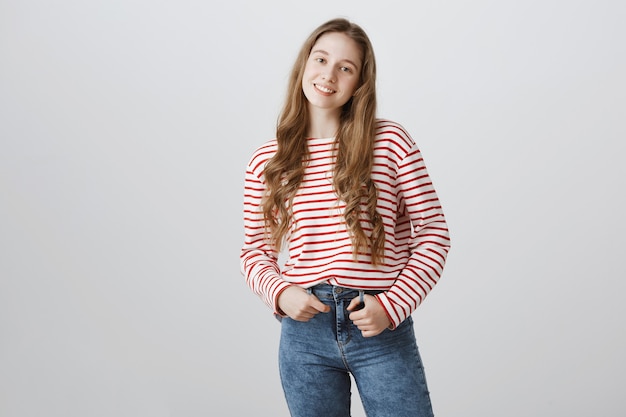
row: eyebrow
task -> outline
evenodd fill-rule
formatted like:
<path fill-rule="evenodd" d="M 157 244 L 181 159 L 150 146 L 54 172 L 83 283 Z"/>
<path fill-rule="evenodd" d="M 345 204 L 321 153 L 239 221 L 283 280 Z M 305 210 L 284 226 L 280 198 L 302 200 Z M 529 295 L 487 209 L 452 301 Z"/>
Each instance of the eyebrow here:
<path fill-rule="evenodd" d="M 326 51 L 321 49 L 315 49 L 317 50 L 312 50 L 310 54 L 319 53 L 321 53 L 327 56 L 330 54 Z M 348 59 L 343 59 L 339 62 L 346 62 L 358 69 L 360 67 L 357 65 L 352 61 Z"/>

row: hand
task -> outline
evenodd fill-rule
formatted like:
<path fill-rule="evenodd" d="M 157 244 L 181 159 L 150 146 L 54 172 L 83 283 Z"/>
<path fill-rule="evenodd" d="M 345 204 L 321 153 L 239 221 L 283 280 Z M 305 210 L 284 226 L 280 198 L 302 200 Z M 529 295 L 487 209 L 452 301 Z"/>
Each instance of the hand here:
<path fill-rule="evenodd" d="M 384 309 L 374 296 L 366 294 L 364 297 L 364 305 L 362 309 L 356 310 L 360 304 L 360 298 L 357 297 L 352 300 L 347 308 L 348 311 L 351 311 L 349 317 L 362 333 L 363 337 L 372 337 L 379 334 L 389 327 L 391 323 Z"/>
<path fill-rule="evenodd" d="M 291 285 L 280 294 L 277 301 L 279 307 L 286 315 L 295 320 L 304 322 L 308 321 L 320 312 L 325 313 L 330 311 L 330 307 L 324 304 L 314 295 L 310 294 L 304 289 L 295 285 Z"/>

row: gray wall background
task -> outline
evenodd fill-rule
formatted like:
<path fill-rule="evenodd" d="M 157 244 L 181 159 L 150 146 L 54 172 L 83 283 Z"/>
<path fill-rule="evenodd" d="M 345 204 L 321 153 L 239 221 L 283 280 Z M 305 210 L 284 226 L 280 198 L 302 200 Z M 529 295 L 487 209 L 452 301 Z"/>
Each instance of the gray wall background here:
<path fill-rule="evenodd" d="M 244 284 L 237 259 L 243 236 L 241 216 L 243 169 L 253 149 L 271 137 L 286 87 L 287 76 L 300 44 L 314 27 L 331 17 L 345 16 L 362 25 L 370 35 L 379 60 L 380 115 L 402 122 L 420 145 L 449 221 L 454 244 L 443 279 L 413 317 L 437 416 L 624 416 L 625 408 L 626 363 L 624 238 L 626 230 L 624 147 L 626 106 L 625 3 L 616 0 L 444 1 L 393 2 L 344 1 L 286 2 L 166 0 L 0 1 L 0 417 L 172 416 L 287 416 L 277 373 L 278 322 Z M 356 403 L 354 416 L 365 415 Z"/>

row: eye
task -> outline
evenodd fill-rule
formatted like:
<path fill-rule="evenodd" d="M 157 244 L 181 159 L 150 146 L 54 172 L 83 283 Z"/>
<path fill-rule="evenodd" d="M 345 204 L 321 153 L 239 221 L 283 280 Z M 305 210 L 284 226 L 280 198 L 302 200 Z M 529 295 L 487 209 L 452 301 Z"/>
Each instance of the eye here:
<path fill-rule="evenodd" d="M 315 57 L 315 61 L 319 63 L 324 63 L 325 61 L 325 59 L 320 57 L 316 58 Z"/>
<path fill-rule="evenodd" d="M 352 72 L 352 69 L 348 67 L 342 66 L 344 67 L 339 68 L 342 70 L 340 71 L 347 72 Z"/>

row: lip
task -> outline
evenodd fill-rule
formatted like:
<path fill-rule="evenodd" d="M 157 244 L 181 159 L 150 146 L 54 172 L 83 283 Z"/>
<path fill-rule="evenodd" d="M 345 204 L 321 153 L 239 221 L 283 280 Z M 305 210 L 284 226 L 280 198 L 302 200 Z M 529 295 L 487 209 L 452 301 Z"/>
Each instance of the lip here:
<path fill-rule="evenodd" d="M 317 91 L 321 93 L 321 94 L 328 95 L 334 94 L 337 91 L 326 86 L 319 84 L 313 83 L 313 85 L 316 90 Z"/>

